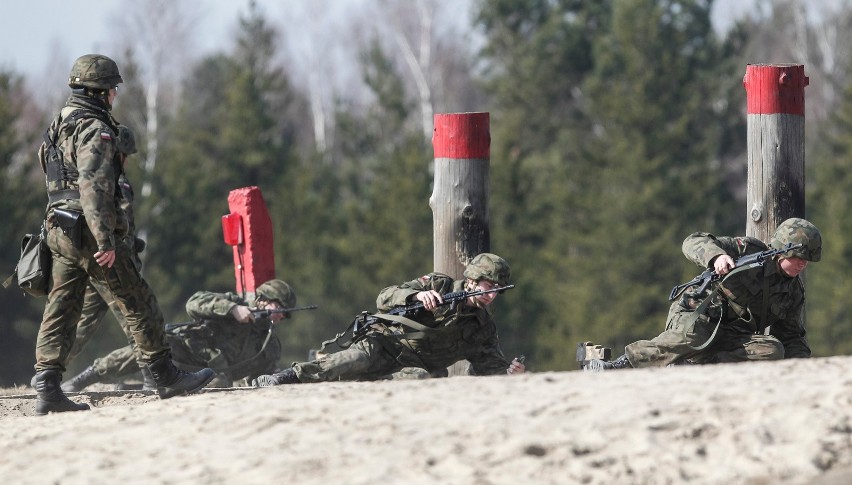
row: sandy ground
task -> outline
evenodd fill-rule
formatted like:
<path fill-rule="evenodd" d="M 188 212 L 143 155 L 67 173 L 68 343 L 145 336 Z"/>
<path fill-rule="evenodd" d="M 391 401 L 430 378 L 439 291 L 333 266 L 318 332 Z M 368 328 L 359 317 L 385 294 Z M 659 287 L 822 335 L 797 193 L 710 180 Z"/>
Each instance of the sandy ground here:
<path fill-rule="evenodd" d="M 92 404 L 92 411 L 34 417 L 34 395 L 26 389 L 6 389 L 0 397 L 0 475 L 5 483 L 28 484 L 223 484 L 227 483 L 338 484 L 682 484 L 852 484 L 852 356 L 807 360 L 626 371 L 592 374 L 579 372 L 533 373 L 515 377 L 459 377 L 418 381 L 307 384 L 260 389 L 210 390 L 200 394 L 163 401 L 140 392 L 92 391 L 72 395 L 74 400 Z"/>

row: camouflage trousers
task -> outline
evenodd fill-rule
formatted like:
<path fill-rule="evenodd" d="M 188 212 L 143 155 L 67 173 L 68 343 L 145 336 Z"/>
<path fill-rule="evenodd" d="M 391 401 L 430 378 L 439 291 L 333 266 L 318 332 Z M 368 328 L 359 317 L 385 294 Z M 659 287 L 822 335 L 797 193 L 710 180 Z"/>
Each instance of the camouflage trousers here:
<path fill-rule="evenodd" d="M 104 382 L 117 382 L 123 377 L 132 373 L 139 372 L 140 368 L 137 361 L 134 346 L 130 345 L 114 350 L 105 356 L 95 359 L 92 365 L 93 369 L 101 378 L 100 380 Z"/>
<path fill-rule="evenodd" d="M 135 344 L 132 335 L 128 334 L 128 328 L 127 323 L 110 292 L 99 281 L 90 279 L 84 296 L 80 319 L 77 324 L 76 337 L 65 363 L 72 362 L 100 327 L 107 310 L 111 311 L 125 333 L 131 347 L 131 353 L 135 351 Z M 134 266 L 141 271 L 141 261 L 137 252 L 132 252 L 132 259 Z M 129 238 L 128 243 L 133 242 Z"/>
<path fill-rule="evenodd" d="M 698 352 L 693 347 L 701 346 L 709 339 L 716 325 L 716 321 L 704 316 L 697 319 L 693 327 L 685 330 L 693 313 L 691 309 L 684 308 L 680 301 L 676 301 L 670 308 L 665 331 L 653 339 L 637 341 L 625 347 L 625 354 L 633 367 L 662 367 L 686 360 L 697 364 L 710 363 L 737 362 L 755 360 L 775 360 L 784 358 L 784 347 L 778 339 L 770 335 L 755 334 L 745 325 L 737 321 L 723 321 L 712 344 Z"/>
<path fill-rule="evenodd" d="M 407 362 L 405 357 L 406 351 L 395 341 L 378 334 L 372 334 L 341 351 L 324 355 L 313 361 L 293 364 L 293 369 L 301 382 L 351 381 L 360 380 L 367 381 L 387 379 L 399 380 L 410 379 L 422 379 L 432 377 L 429 371 L 417 366 L 417 362 Z"/>
<path fill-rule="evenodd" d="M 75 340 L 67 358 L 66 363 L 73 361 L 100 327 L 108 309 L 112 312 L 124 331 L 127 332 L 128 328 L 125 319 L 109 292 L 98 282 L 90 280 L 84 296 L 80 319 L 77 324 Z M 131 335 L 126 335 L 132 346 L 136 346 Z"/>
<path fill-rule="evenodd" d="M 122 241 L 117 244 L 115 262 L 111 268 L 105 268 L 98 265 L 94 258 L 97 246 L 88 228 L 84 228 L 82 249 L 75 248 L 69 238 L 57 227 L 51 227 L 47 234 L 47 242 L 52 254 L 52 286 L 48 295 L 42 322 L 39 328 L 36 345 L 36 372 L 50 369 L 65 372 L 65 364 L 76 339 L 77 324 L 81 314 L 87 286 L 90 282 L 103 288 L 124 318 L 125 333 L 131 336 L 136 344 L 140 362 L 147 363 L 169 354 L 164 335 L 164 320 L 155 296 L 132 262 L 130 250 Z"/>
<path fill-rule="evenodd" d="M 167 341 L 171 349 L 173 359 L 178 367 L 188 371 L 197 371 L 206 367 L 211 368 L 219 374 L 222 381 L 232 381 L 246 378 L 249 382 L 260 375 L 273 373 L 281 356 L 281 342 L 273 335 L 263 348 L 264 339 L 258 336 L 249 338 L 242 342 L 240 352 L 235 352 L 222 340 L 223 336 L 208 332 L 203 327 L 195 330 L 189 329 L 182 332 L 167 334 Z"/>

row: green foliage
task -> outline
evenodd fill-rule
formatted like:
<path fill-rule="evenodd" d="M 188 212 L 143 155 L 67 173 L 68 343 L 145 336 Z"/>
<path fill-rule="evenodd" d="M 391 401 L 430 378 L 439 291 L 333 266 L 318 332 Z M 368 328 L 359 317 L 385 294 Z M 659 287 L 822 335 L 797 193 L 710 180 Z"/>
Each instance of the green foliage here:
<path fill-rule="evenodd" d="M 721 130 L 709 128 L 720 117 L 713 105 L 718 79 L 730 77 L 710 25 L 707 2 L 633 0 L 616 2 L 484 2 L 480 16 L 489 41 L 484 52 L 495 62 L 489 84 L 495 97 L 495 131 L 506 138 L 495 142 L 494 208 L 501 211 L 494 232 L 495 252 L 505 247 L 521 284 L 540 297 L 526 300 L 508 313 L 508 320 L 534 327 L 522 333 L 534 336 L 537 363 L 549 368 L 573 368 L 573 346 L 580 340 L 602 341 L 617 347 L 639 338 L 652 336 L 661 331 L 668 306 L 667 289 L 690 271 L 678 251 L 682 238 L 692 231 L 722 229 L 734 215 L 729 193 L 713 162 Z M 529 92 L 533 87 L 547 86 L 544 97 Z M 537 134 L 527 137 L 514 134 L 530 130 Z M 527 277 L 524 268 L 533 268 Z"/>
<path fill-rule="evenodd" d="M 13 272 L 20 255 L 21 239 L 24 234 L 38 232 L 46 198 L 43 191 L 44 179 L 31 146 L 39 139 L 40 133 L 30 132 L 23 122 L 28 113 L 27 97 L 22 78 L 15 73 L 0 70 L 0 195 L 0 213 L 5 221 L 0 227 L 0 282 Z M 0 386 L 8 386 L 16 382 L 25 382 L 33 372 L 34 348 L 35 337 L 43 308 L 44 298 L 27 297 L 15 285 L 7 289 L 0 288 L 0 305 L 4 310 L 0 322 L 0 354 L 3 358 Z"/>
<path fill-rule="evenodd" d="M 504 351 L 510 356 L 525 354 L 532 370 L 573 370 L 576 342 L 591 340 L 614 348 L 662 331 L 671 286 L 695 275 L 697 269 L 680 254 L 681 239 L 697 229 L 725 235 L 742 234 L 746 136 L 742 77 L 757 25 L 742 22 L 720 43 L 709 23 L 710 2 L 702 0 L 481 0 L 474 20 L 486 39 L 479 55 L 468 64 L 482 67 L 476 80 L 487 89 L 468 98 L 488 100 L 474 109 L 491 113 L 490 223 L 492 250 L 510 261 L 516 289 L 499 296 L 494 309 Z M 158 111 L 158 153 L 154 172 L 145 171 L 146 82 L 130 50 L 121 65 L 125 80 L 115 116 L 136 129 L 141 152 L 130 159 L 129 176 L 137 190 L 137 223 L 147 238 L 143 273 L 155 291 L 168 321 L 184 321 L 184 301 L 196 290 L 228 291 L 234 288 L 232 249 L 223 243 L 220 217 L 228 212 L 229 191 L 250 185 L 261 189 L 275 228 L 276 274 L 294 286 L 300 304 L 319 304 L 317 312 L 302 312 L 279 326 L 286 362 L 305 359 L 306 351 L 343 329 L 358 312 L 375 310 L 375 297 L 382 288 L 409 280 L 432 270 L 432 150 L 422 134 L 417 103 L 398 70 L 401 63 L 374 38 L 365 43 L 358 58 L 367 99 L 337 98 L 327 151 L 318 153 L 311 140 L 308 101 L 278 62 L 279 35 L 253 4 L 238 22 L 233 50 L 204 57 L 186 70 L 178 103 Z M 817 355 L 852 352 L 852 333 L 845 325 L 849 246 L 843 240 L 852 228 L 844 216 L 852 183 L 846 169 L 852 161 L 852 103 L 846 102 L 821 130 L 808 177 L 810 218 L 821 228 L 826 242 L 822 260 L 807 271 L 809 338 Z M 7 222 L 0 231 L 0 263 L 11 271 L 23 232 L 36 229 L 44 203 L 43 176 L 33 157 L 47 119 L 26 105 L 21 78 L 0 71 L 0 208 Z M 29 380 L 32 351 L 43 301 L 0 291 L 4 314 L 0 335 L 4 366 L 0 385 Z M 82 360 L 101 354 L 122 343 L 114 328 Z M 35 131 L 20 121 L 43 118 Z"/>

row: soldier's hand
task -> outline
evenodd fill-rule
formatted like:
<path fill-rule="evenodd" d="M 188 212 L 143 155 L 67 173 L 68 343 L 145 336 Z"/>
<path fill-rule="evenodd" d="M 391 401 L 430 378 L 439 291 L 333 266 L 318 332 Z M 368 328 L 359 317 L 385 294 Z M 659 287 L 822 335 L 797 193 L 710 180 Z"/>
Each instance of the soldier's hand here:
<path fill-rule="evenodd" d="M 97 263 L 102 267 L 111 268 L 114 263 L 116 257 L 115 250 L 111 250 L 107 251 L 99 251 L 94 254 L 94 257 Z"/>
<path fill-rule="evenodd" d="M 440 303 L 444 303 L 442 297 L 437 291 L 433 290 L 425 290 L 427 291 L 422 291 L 416 294 L 415 298 L 423 304 L 425 309 L 432 310 L 438 307 Z"/>
<path fill-rule="evenodd" d="M 250 309 L 246 306 L 242 305 L 236 305 L 231 309 L 230 313 L 238 322 L 243 323 L 248 323 L 254 321 L 253 316 Z"/>
<path fill-rule="evenodd" d="M 728 254 L 724 254 L 717 257 L 714 262 L 714 270 L 717 274 L 721 276 L 726 274 L 735 267 L 735 262 Z"/>
<path fill-rule="evenodd" d="M 510 364 L 509 368 L 507 370 L 507 374 L 513 375 L 516 374 L 523 374 L 525 371 L 525 366 L 523 362 L 516 357 Z"/>

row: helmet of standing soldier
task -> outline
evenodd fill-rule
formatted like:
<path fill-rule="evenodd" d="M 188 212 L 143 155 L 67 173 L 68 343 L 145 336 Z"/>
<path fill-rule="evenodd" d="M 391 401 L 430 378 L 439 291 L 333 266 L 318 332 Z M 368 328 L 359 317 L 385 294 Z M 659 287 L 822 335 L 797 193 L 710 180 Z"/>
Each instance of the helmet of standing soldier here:
<path fill-rule="evenodd" d="M 88 88 L 105 91 L 114 87 L 123 82 L 117 65 L 113 60 L 106 56 L 97 54 L 87 54 L 76 59 L 71 69 L 69 77 L 69 86 L 72 88 Z"/>
<path fill-rule="evenodd" d="M 501 286 L 507 286 L 510 281 L 510 268 L 508 263 L 503 259 L 495 254 L 487 253 L 481 253 L 473 258 L 466 267 L 463 273 L 464 277 L 477 281 L 483 279 L 489 280 Z"/>
<path fill-rule="evenodd" d="M 120 125 L 118 128 L 118 137 L 117 144 L 118 150 L 126 155 L 131 155 L 137 152 L 135 137 L 134 132 L 128 127 L 124 125 Z"/>
<path fill-rule="evenodd" d="M 276 301 L 283 308 L 291 308 L 295 306 L 296 302 L 296 295 L 292 287 L 282 280 L 278 279 L 274 279 L 266 282 L 256 288 L 255 292 L 257 297 L 272 301 Z"/>
<path fill-rule="evenodd" d="M 801 243 L 802 247 L 784 253 L 784 257 L 798 257 L 811 262 L 818 262 L 821 258 L 821 252 L 822 240 L 820 232 L 812 223 L 804 219 L 798 218 L 791 218 L 786 220 L 779 225 L 771 239 L 770 246 L 776 249 L 781 249 L 789 243 L 794 245 Z"/>

